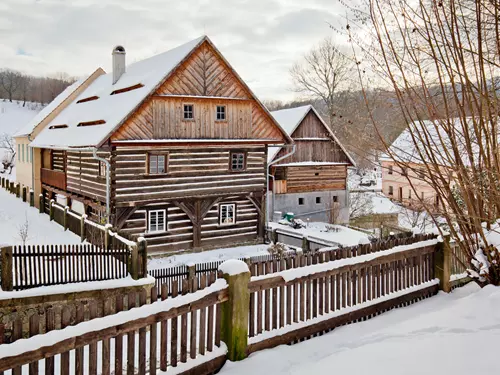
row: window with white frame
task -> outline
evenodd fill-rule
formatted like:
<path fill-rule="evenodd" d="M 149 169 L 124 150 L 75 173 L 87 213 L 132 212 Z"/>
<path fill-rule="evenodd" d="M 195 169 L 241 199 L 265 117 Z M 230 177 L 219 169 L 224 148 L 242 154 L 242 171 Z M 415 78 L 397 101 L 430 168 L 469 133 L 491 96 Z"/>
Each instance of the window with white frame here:
<path fill-rule="evenodd" d="M 226 106 L 216 106 L 216 120 L 219 121 L 225 121 L 226 119 Z"/>
<path fill-rule="evenodd" d="M 148 167 L 149 174 L 162 174 L 167 173 L 167 165 L 168 155 L 166 154 L 155 154 L 151 153 L 150 155 L 149 153 L 149 169 Z"/>
<path fill-rule="evenodd" d="M 194 117 L 194 105 L 192 104 L 184 104 L 183 109 L 183 118 L 186 120 L 192 120 Z"/>
<path fill-rule="evenodd" d="M 231 225 L 236 223 L 236 205 L 234 204 L 220 204 L 219 207 L 219 225 Z"/>
<path fill-rule="evenodd" d="M 230 166 L 232 171 L 241 171 L 246 169 L 246 157 L 244 152 L 232 152 L 231 155 L 231 166 Z"/>
<path fill-rule="evenodd" d="M 165 208 L 160 210 L 152 210 L 148 211 L 148 233 L 162 232 L 166 231 L 166 212 Z"/>
<path fill-rule="evenodd" d="M 99 161 L 99 168 L 98 175 L 101 177 L 105 177 L 106 175 L 106 165 L 104 161 Z"/>

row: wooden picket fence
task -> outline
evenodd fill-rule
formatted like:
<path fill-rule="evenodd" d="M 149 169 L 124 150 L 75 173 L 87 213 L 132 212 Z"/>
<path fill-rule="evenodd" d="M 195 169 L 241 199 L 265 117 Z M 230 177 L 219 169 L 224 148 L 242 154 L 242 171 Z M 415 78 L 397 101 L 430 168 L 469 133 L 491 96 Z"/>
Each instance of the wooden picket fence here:
<path fill-rule="evenodd" d="M 88 244 L 75 244 L 71 245 L 34 245 L 1 247 L 2 287 L 3 291 L 20 290 L 43 286 L 81 282 L 108 280 L 124 278 L 129 274 L 128 261 L 130 254 L 129 248 L 122 245 L 115 248 L 104 249 Z"/>
<path fill-rule="evenodd" d="M 419 234 L 411 237 L 401 236 L 375 242 L 376 243 L 355 246 L 351 247 L 344 247 L 324 248 L 319 251 L 309 251 L 303 254 L 299 254 L 294 251 L 288 251 L 281 256 L 269 255 L 261 255 L 245 258 L 237 258 L 248 264 L 252 276 L 274 273 L 292 268 L 327 262 L 331 260 L 349 258 L 370 253 L 382 251 L 395 246 L 402 245 L 407 245 L 437 237 L 434 235 Z M 148 270 L 148 274 L 155 278 L 157 289 L 160 290 L 163 284 L 167 284 L 170 290 L 173 281 L 177 280 L 180 286 L 183 279 L 191 279 L 196 276 L 200 277 L 203 273 L 208 276 L 213 273 L 217 274 L 217 268 L 225 261 L 216 261 L 197 263 L 190 266 L 184 265 Z"/>
<path fill-rule="evenodd" d="M 11 370 L 14 375 L 27 371 L 31 374 L 54 374 L 54 368 L 60 368 L 60 374 L 136 374 L 157 374 L 159 370 L 168 372 L 177 367 L 192 364 L 186 373 L 187 366 L 177 369 L 175 373 L 206 374 L 215 372 L 223 366 L 226 358 L 234 359 L 235 353 L 249 353 L 283 344 L 288 344 L 314 337 L 341 325 L 367 319 L 391 309 L 410 304 L 433 295 L 439 290 L 439 281 L 435 279 L 435 270 L 442 269 L 444 264 L 436 264 L 437 240 L 428 240 L 412 246 L 396 248 L 391 251 L 360 254 L 350 259 L 334 260 L 321 264 L 305 265 L 306 258 L 302 258 L 296 268 L 282 271 L 272 275 L 253 276 L 250 280 L 226 275 L 228 282 L 216 282 L 215 275 L 209 278 L 203 273 L 200 278 L 182 281 L 182 296 L 178 296 L 178 280 L 173 281 L 171 290 L 164 284 L 160 293 L 162 301 L 156 301 L 158 294 L 153 292 L 151 308 L 144 306 L 146 297 L 140 296 L 139 307 L 112 317 L 97 318 L 93 321 L 78 324 L 78 334 L 72 337 L 70 327 L 64 328 L 64 335 L 44 346 L 28 340 L 8 344 L 11 354 L 0 361 L 0 372 Z M 62 326 L 68 326 L 69 314 L 62 312 Z M 248 301 L 248 307 L 241 309 L 241 297 Z M 129 308 L 135 306 L 135 300 L 129 303 Z M 95 308 L 91 308 L 89 314 L 93 316 Z M 199 285 L 205 290 L 197 290 Z M 43 342 L 43 336 L 37 342 Z"/>
<path fill-rule="evenodd" d="M 138 304 L 135 295 L 130 299 L 126 299 L 129 311 L 122 313 L 130 317 L 126 321 L 116 325 L 110 325 L 98 331 L 92 331 L 92 320 L 85 326 L 88 332 L 73 338 L 32 350 L 20 348 L 23 354 L 1 359 L 0 364 L 0 372 L 12 370 L 12 374 L 21 374 L 25 368 L 31 374 L 41 374 L 54 375 L 57 367 L 61 375 L 78 374 L 152 374 L 173 369 L 198 357 L 213 354 L 209 361 L 201 364 L 203 373 L 211 373 L 220 368 L 225 360 L 225 351 L 221 346 L 221 304 L 228 300 L 227 286 L 203 293 L 198 292 L 196 285 L 200 284 L 204 288 L 211 286 L 216 278 L 208 279 L 203 274 L 199 281 L 190 286 L 186 279 L 182 284 L 182 296 L 178 296 L 177 279 L 172 283 L 173 287 L 171 292 L 173 301 L 181 301 L 171 308 L 167 307 L 160 312 L 137 318 L 135 312 L 146 304 L 146 293 L 140 293 Z M 60 321 L 61 329 L 71 327 L 71 310 L 63 309 Z M 75 323 L 83 330 L 84 312 L 81 308 L 76 310 L 77 319 Z M 32 318 L 30 326 L 30 337 L 40 334 L 37 330 L 37 318 Z M 115 311 L 123 311 L 123 296 L 118 296 Z M 95 304 L 90 304 L 88 312 L 91 319 L 97 316 Z M 168 298 L 169 292 L 165 284 L 160 294 L 162 302 Z M 156 291 L 151 292 L 151 303 L 159 303 Z M 192 292 L 194 296 L 182 304 L 182 297 Z M 48 313 L 50 321 L 53 325 L 53 313 Z M 191 373 L 197 374 L 195 366 Z M 13 335 L 19 335 L 18 328 Z M 17 345 L 15 342 L 6 345 Z"/>

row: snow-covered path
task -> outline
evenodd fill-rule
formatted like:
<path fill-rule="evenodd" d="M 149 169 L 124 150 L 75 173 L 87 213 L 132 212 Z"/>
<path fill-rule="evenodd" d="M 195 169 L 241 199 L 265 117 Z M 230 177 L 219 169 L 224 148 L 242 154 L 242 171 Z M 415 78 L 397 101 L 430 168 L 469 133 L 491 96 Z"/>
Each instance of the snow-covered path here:
<path fill-rule="evenodd" d="M 22 243 L 19 233 L 19 228 L 28 220 L 28 239 L 27 244 L 75 244 L 80 243 L 80 237 L 69 231 L 64 231 L 64 228 L 58 224 L 49 220 L 49 216 L 44 214 L 40 214 L 38 209 L 31 207 L 20 199 L 0 187 L 0 245 L 17 245 Z"/>
<path fill-rule="evenodd" d="M 432 374 L 430 373 L 461 375 L 480 374 L 498 374 L 498 343 L 500 339 L 500 288 L 488 287 L 481 290 L 474 284 L 470 284 L 447 295 L 443 293 L 405 308 L 397 309 L 365 322 L 350 325 L 338 328 L 330 333 L 292 346 L 284 346 L 256 353 L 244 361 L 235 363 L 227 362 L 220 374 L 332 374 L 411 375 Z"/>

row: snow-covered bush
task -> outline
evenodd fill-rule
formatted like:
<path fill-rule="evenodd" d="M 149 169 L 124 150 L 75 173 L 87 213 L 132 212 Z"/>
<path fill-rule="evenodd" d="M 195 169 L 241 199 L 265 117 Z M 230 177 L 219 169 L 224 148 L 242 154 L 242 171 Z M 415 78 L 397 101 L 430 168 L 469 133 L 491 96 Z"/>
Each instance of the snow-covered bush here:
<path fill-rule="evenodd" d="M 286 252 L 287 250 L 287 248 L 285 244 L 279 242 L 270 246 L 267 250 L 269 253 L 270 254 L 277 258 L 282 258 Z"/>

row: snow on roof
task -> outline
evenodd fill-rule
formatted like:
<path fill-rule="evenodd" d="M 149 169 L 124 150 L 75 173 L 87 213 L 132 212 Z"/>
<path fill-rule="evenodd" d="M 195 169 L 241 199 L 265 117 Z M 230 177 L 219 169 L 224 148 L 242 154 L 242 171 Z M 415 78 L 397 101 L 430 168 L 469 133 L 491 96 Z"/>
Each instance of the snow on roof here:
<path fill-rule="evenodd" d="M 203 36 L 163 53 L 129 65 L 116 84 L 112 84 L 112 72 L 99 77 L 93 82 L 39 134 L 30 145 L 34 147 L 45 147 L 49 148 L 58 147 L 91 147 L 100 145 L 157 86 L 199 45 L 208 37 Z M 78 126 L 78 124 L 104 120 L 103 124 L 88 126 Z M 137 88 L 117 94 L 111 95 L 115 91 L 130 88 L 139 85 L 143 85 Z M 49 129 L 50 125 L 67 124 L 68 128 Z M 95 96 L 99 99 L 78 103 L 81 99 L 89 98 Z"/>
<path fill-rule="evenodd" d="M 335 135 L 328 125 L 324 122 L 322 118 L 312 105 L 306 105 L 304 106 L 279 110 L 271 112 L 271 114 L 280 125 L 283 130 L 291 137 L 293 133 L 301 123 L 308 113 L 311 111 L 317 116 L 321 123 L 325 128 L 330 136 L 334 139 L 344 152 L 354 167 L 356 165 L 354 161 Z M 281 148 L 279 147 L 269 148 L 268 157 L 268 164 L 272 161 L 278 153 Z"/>
<path fill-rule="evenodd" d="M 35 116 L 25 125 L 18 130 L 14 135 L 15 137 L 28 135 L 35 129 L 37 125 L 41 122 L 49 115 L 67 98 L 81 85 L 86 81 L 88 77 L 86 77 L 75 82 L 64 90 L 51 102 L 46 106 Z"/>
<path fill-rule="evenodd" d="M 406 163 L 414 163 L 421 164 L 429 161 L 428 153 L 430 151 L 438 163 L 442 165 L 450 165 L 450 160 L 454 158 L 451 141 L 448 133 L 453 127 L 453 132 L 457 134 L 451 138 L 456 140 L 458 149 L 463 150 L 462 155 L 462 160 L 465 165 L 469 165 L 467 146 L 465 142 L 461 143 L 464 138 L 463 124 L 461 119 L 450 119 L 431 121 L 426 120 L 413 123 L 399 135 L 389 148 L 390 153 L 398 161 Z M 478 155 L 479 149 L 479 145 L 471 125 L 468 130 L 474 155 Z M 416 135 L 415 143 L 411 135 L 410 127 L 421 133 L 428 140 L 425 145 L 419 141 L 419 137 Z M 381 156 L 381 160 L 394 160 L 389 154 L 385 153 Z M 468 124 L 470 120 L 466 119 L 464 124 Z M 446 156 L 449 151 L 450 157 Z"/>
<path fill-rule="evenodd" d="M 275 164 L 275 166 L 285 167 L 292 167 L 311 166 L 323 166 L 344 165 L 349 165 L 349 163 L 339 162 L 328 162 L 308 161 L 302 161 L 304 162 L 299 162 L 285 163 Z"/>

